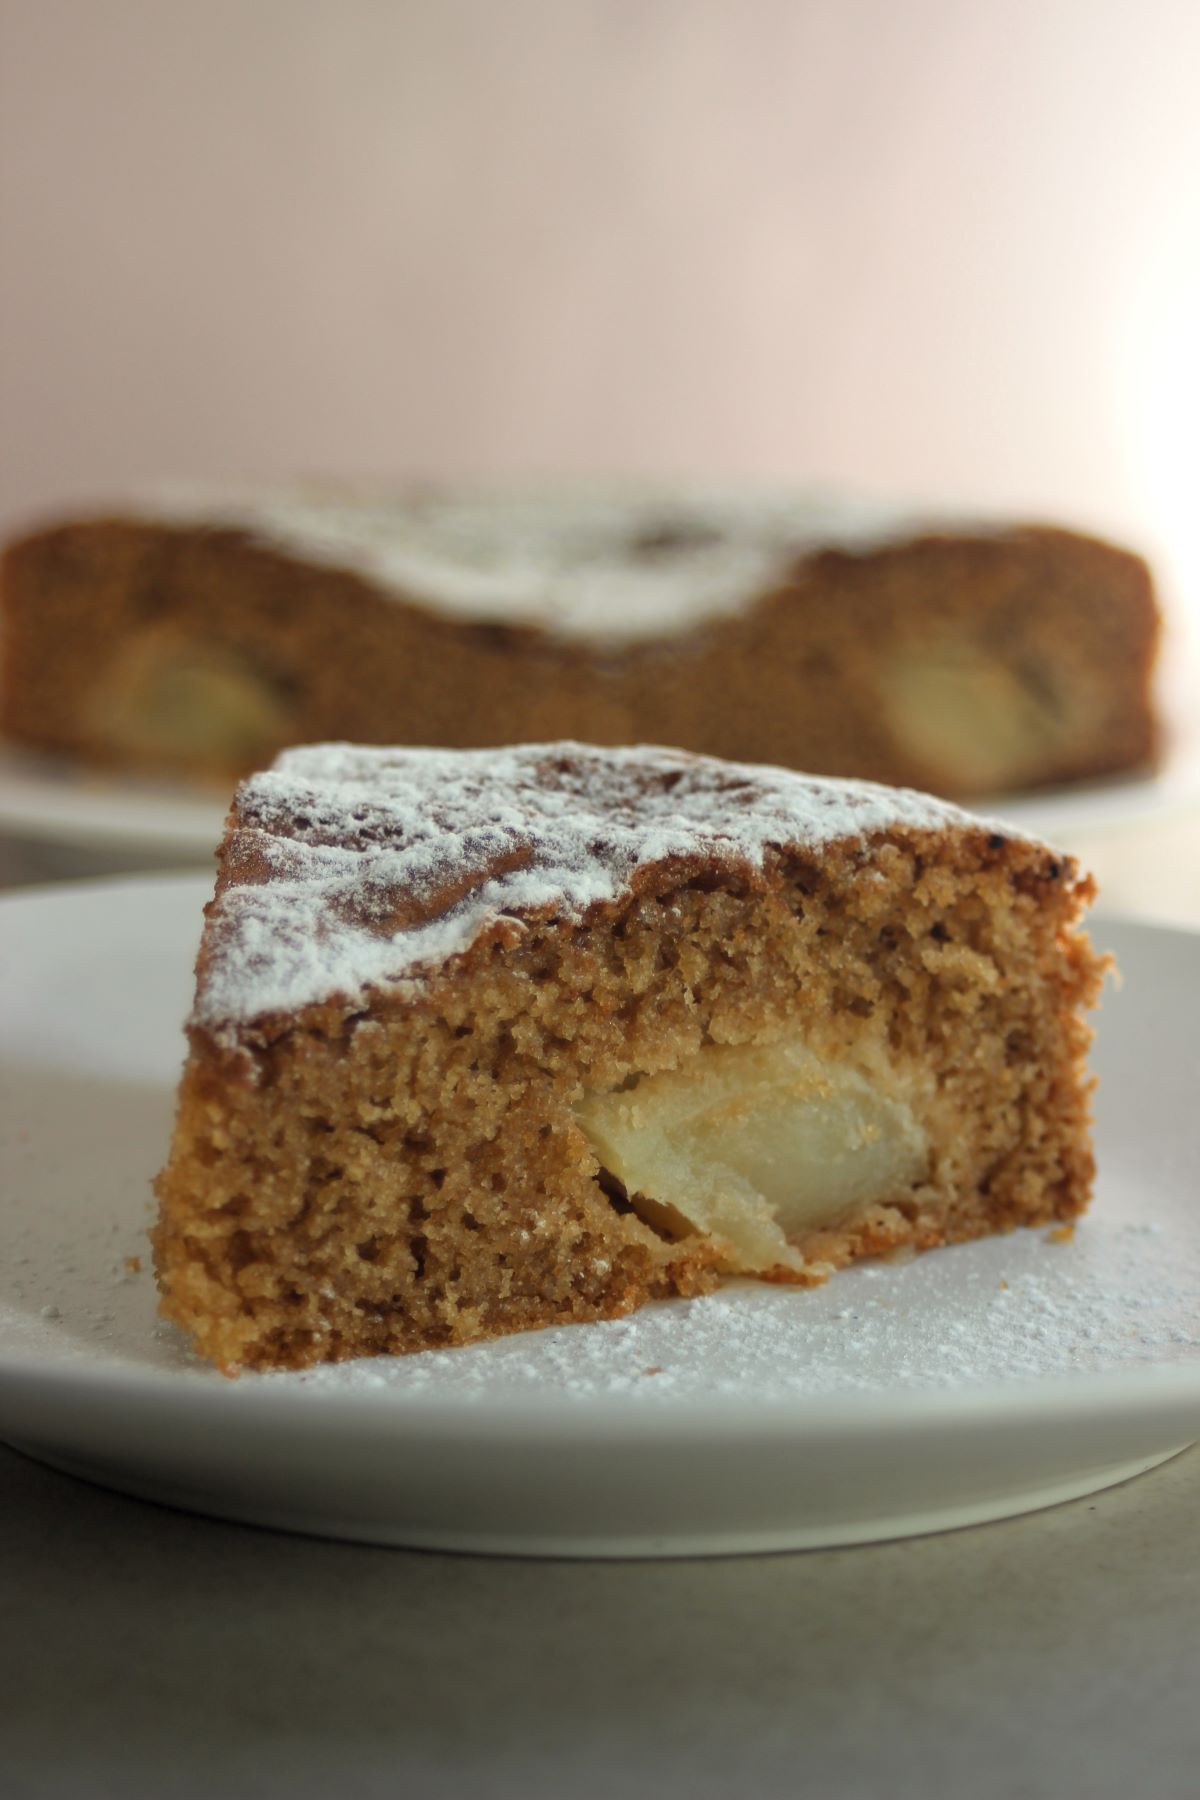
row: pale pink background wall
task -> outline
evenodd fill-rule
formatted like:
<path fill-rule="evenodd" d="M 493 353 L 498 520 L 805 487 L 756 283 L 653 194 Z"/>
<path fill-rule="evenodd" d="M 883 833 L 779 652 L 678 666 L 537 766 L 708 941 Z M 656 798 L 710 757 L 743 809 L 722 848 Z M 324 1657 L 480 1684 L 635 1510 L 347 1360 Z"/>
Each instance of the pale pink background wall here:
<path fill-rule="evenodd" d="M 1188 0 L 296 0 L 0 0 L 0 524 L 157 475 L 438 474 L 629 468 L 832 476 L 924 497 L 958 497 L 1095 519 L 1153 542 L 1188 580 L 1200 578 L 1197 506 L 1200 384 L 1200 6 Z"/>

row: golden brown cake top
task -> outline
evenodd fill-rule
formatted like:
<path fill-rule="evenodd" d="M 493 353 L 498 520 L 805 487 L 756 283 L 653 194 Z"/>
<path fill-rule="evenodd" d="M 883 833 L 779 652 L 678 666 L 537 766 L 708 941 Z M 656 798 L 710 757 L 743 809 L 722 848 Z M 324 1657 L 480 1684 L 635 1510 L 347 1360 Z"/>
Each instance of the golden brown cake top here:
<path fill-rule="evenodd" d="M 772 850 L 812 851 L 904 831 L 980 826 L 971 816 L 926 795 L 859 782 L 811 778 L 773 767 L 735 764 L 655 747 L 607 749 L 562 742 L 470 751 L 318 745 L 291 750 L 239 787 L 221 855 L 221 872 L 201 952 L 194 1024 L 214 1032 L 336 998 L 354 1003 L 369 988 L 401 988 L 487 936 L 515 938 L 535 920 L 575 920 L 647 888 L 668 870 L 672 881 L 730 875 L 760 881 Z"/>

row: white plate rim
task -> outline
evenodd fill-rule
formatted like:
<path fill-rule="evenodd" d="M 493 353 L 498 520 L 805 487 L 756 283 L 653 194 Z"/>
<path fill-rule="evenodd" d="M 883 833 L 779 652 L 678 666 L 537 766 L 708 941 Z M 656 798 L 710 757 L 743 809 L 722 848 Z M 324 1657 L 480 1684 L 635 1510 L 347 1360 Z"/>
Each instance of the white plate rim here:
<path fill-rule="evenodd" d="M 590 1394 L 535 1401 L 506 1394 L 500 1417 L 475 1403 L 418 1394 L 310 1390 L 279 1378 L 220 1377 L 215 1370 L 135 1370 L 119 1363 L 65 1364 L 36 1361 L 0 1351 L 0 1380 L 37 1384 L 47 1391 L 91 1387 L 131 1400 L 155 1401 L 186 1388 L 189 1406 L 219 1413 L 232 1406 L 242 1411 L 303 1415 L 322 1408 L 356 1428 L 385 1414 L 429 1431 L 461 1433 L 465 1419 L 482 1439 L 512 1435 L 556 1441 L 578 1429 L 590 1438 L 597 1432 L 687 1439 L 697 1430 L 716 1430 L 733 1441 L 766 1430 L 791 1435 L 799 1428 L 828 1437 L 903 1434 L 914 1425 L 943 1425 L 963 1430 L 1041 1418 L 1050 1424 L 1064 1419 L 1159 1415 L 1174 1421 L 1190 1417 L 1200 1430 L 1200 1366 L 1163 1365 L 1098 1374 L 1009 1381 L 960 1389 L 903 1392 L 903 1416 L 876 1394 L 762 1395 L 749 1415 L 744 1400 L 725 1395 L 679 1396 L 667 1407 L 630 1408 L 618 1397 Z"/>

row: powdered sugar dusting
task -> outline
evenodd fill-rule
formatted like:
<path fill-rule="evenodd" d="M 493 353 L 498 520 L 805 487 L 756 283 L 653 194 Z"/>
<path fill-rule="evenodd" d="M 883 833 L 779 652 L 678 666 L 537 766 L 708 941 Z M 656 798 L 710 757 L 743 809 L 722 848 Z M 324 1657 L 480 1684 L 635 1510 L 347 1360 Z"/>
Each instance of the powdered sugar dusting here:
<path fill-rule="evenodd" d="M 396 987 L 468 947 L 489 928 L 519 929 L 530 917 L 582 918 L 592 906 L 619 898 L 639 869 L 699 857 L 728 870 L 758 870 L 771 847 L 814 849 L 903 828 L 934 830 L 980 822 L 934 797 L 868 783 L 811 778 L 776 768 L 725 763 L 658 748 L 605 749 L 559 742 L 473 752 L 319 744 L 289 751 L 238 789 L 236 830 L 226 859 L 230 882 L 220 891 L 210 919 L 208 960 L 193 1018 L 210 1030 L 339 996 L 354 1003 L 371 987 Z"/>
<path fill-rule="evenodd" d="M 535 627 L 561 637 L 614 647 L 664 636 L 743 610 L 782 581 L 800 558 L 823 548 L 863 553 L 940 529 L 997 535 L 1009 528 L 995 521 L 955 520 L 819 489 L 743 491 L 679 484 L 594 483 L 568 487 L 394 497 L 326 488 L 233 493 L 183 487 L 166 488 L 139 509 L 168 523 L 242 530 L 292 556 L 358 573 L 388 593 L 462 621 Z"/>

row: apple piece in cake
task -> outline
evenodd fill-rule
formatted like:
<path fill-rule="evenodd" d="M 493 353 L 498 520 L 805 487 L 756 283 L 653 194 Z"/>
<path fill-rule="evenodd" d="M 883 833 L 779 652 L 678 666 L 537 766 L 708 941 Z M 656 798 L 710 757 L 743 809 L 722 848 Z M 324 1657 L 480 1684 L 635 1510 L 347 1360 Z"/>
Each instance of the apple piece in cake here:
<path fill-rule="evenodd" d="M 807 1285 L 856 1258 L 1073 1217 L 1086 1206 L 1092 1176 L 1085 1021 L 1104 969 L 1077 924 L 1092 887 L 1065 856 L 920 794 L 647 748 L 609 750 L 554 743 L 484 752 L 318 746 L 288 752 L 237 791 L 200 952 L 188 1057 L 154 1239 L 163 1310 L 220 1366 L 275 1367 L 456 1344 L 542 1325 L 616 1317 L 653 1298 L 700 1293 L 733 1273 Z"/>

